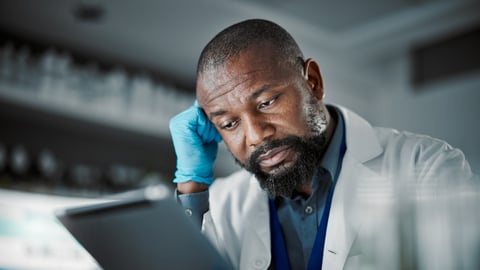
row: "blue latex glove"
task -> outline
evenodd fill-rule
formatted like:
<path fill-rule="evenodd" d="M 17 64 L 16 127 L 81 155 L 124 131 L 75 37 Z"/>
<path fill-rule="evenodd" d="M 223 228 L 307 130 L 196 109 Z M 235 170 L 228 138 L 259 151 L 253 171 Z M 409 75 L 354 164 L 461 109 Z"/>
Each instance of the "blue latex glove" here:
<path fill-rule="evenodd" d="M 200 183 L 211 185 L 214 179 L 213 166 L 217 155 L 218 147 L 218 143 L 222 140 L 220 135 L 199 106 L 196 101 L 193 106 L 172 118 L 170 121 L 170 130 L 177 158 L 177 168 L 173 182 L 178 183 L 183 183 L 191 180 Z"/>

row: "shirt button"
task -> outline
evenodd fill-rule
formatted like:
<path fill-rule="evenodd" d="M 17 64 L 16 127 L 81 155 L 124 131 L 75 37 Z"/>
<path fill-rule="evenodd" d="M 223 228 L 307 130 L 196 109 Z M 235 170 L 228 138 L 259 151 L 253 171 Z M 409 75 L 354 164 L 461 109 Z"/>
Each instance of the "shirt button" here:
<path fill-rule="evenodd" d="M 267 265 L 267 260 L 264 258 L 258 258 L 256 259 L 252 262 L 254 270 L 255 269 L 264 269 Z"/>
<path fill-rule="evenodd" d="M 185 215 L 189 217 L 192 216 L 193 213 L 191 209 L 187 208 L 186 210 L 185 208 Z"/>
<path fill-rule="evenodd" d="M 313 213 L 313 207 L 309 206 L 307 206 L 304 211 L 305 211 L 305 213 L 309 215 Z"/>

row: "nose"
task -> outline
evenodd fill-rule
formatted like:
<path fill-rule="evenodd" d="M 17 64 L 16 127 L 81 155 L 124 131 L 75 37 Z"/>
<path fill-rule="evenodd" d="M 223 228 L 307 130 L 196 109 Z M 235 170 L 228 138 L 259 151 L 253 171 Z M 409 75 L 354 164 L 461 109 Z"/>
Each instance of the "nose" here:
<path fill-rule="evenodd" d="M 275 132 L 275 129 L 273 125 L 264 119 L 260 117 L 249 117 L 245 119 L 244 118 L 243 122 L 245 133 L 245 137 L 246 143 L 248 147 L 252 147 L 254 148 L 260 145 L 266 140 L 273 136 Z"/>

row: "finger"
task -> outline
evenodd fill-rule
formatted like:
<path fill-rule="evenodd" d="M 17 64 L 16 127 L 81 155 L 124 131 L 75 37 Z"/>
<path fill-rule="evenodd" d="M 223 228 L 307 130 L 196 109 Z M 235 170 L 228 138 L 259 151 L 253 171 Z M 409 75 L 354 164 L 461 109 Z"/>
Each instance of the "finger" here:
<path fill-rule="evenodd" d="M 213 124 L 207 117 L 201 108 L 198 108 L 198 133 L 204 142 L 213 142 L 213 141 L 217 142 L 217 143 L 221 141 L 222 139 L 220 135 Z"/>

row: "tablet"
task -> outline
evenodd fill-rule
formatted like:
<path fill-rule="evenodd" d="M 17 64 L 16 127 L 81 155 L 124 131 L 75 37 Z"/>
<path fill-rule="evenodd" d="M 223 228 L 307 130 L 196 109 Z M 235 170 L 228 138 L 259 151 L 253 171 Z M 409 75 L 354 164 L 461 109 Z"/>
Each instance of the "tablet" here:
<path fill-rule="evenodd" d="M 161 186 L 149 187 L 129 198 L 80 207 L 65 209 L 56 212 L 56 216 L 60 221 L 74 237 L 97 261 L 103 269 L 217 269 L 231 269 L 210 242 L 193 223 L 185 215 L 183 210 L 173 198 L 169 189 L 165 186 Z"/>

